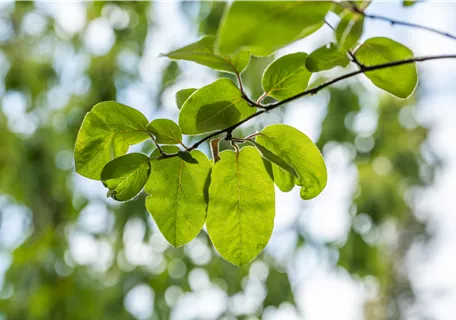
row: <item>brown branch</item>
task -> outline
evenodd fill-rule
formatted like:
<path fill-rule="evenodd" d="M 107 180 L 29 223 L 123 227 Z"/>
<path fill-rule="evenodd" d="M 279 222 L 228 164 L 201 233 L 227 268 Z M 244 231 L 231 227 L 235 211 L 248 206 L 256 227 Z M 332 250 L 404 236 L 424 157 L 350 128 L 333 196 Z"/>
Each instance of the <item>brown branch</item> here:
<path fill-rule="evenodd" d="M 269 111 L 279 107 L 287 103 L 308 95 L 312 95 L 317 93 L 321 90 L 341 81 L 355 76 L 365 72 L 373 71 L 393 67 L 395 67 L 412 63 L 443 59 L 456 59 L 456 54 L 451 54 L 447 55 L 426 56 L 407 59 L 371 66 L 365 66 L 364 69 L 348 73 L 333 79 L 318 86 L 307 90 L 284 100 L 267 105 L 261 105 L 263 110 L 258 111 L 255 113 L 233 125 L 224 129 L 216 131 L 196 142 L 192 146 L 187 149 L 187 151 L 191 151 L 195 149 L 204 142 L 220 134 L 226 133 L 231 136 L 231 133 L 238 127 L 254 118 L 255 118 Z M 159 159 L 171 158 L 177 156 L 177 153 L 173 154 L 162 154 Z"/>
<path fill-rule="evenodd" d="M 333 2 L 335 3 L 343 8 L 363 16 L 366 18 L 384 21 L 389 23 L 392 25 L 399 25 L 419 29 L 435 33 L 449 38 L 456 41 L 456 35 L 451 34 L 431 27 L 425 26 L 419 24 L 403 21 L 398 20 L 383 16 L 372 14 L 367 14 L 362 10 L 356 7 L 349 7 L 342 4 L 343 3 Z"/>

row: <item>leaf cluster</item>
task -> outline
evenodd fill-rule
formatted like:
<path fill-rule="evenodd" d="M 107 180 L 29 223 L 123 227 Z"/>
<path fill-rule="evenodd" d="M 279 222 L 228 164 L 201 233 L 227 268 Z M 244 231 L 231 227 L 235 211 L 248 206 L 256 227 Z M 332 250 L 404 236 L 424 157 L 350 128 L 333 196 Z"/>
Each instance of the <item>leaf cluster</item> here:
<path fill-rule="evenodd" d="M 317 92 L 320 88 L 308 88 L 311 77 L 319 72 L 339 67 L 345 68 L 352 63 L 376 86 L 400 98 L 411 96 L 417 84 L 418 78 L 412 50 L 389 38 L 375 37 L 360 42 L 364 28 L 364 10 L 370 2 L 356 1 L 356 11 L 346 3 L 302 1 L 255 2 L 235 1 L 227 8 L 216 34 L 205 36 L 193 43 L 163 55 L 169 59 L 191 61 L 218 71 L 234 75 L 238 82 L 223 77 L 201 88 L 188 88 L 176 92 L 176 104 L 180 111 L 177 123 L 169 119 L 154 119 L 150 121 L 137 110 L 116 102 L 100 102 L 87 113 L 77 137 L 74 155 L 77 173 L 91 179 L 101 180 L 113 199 L 123 201 L 132 199 L 143 190 L 147 193 L 146 206 L 164 237 L 173 246 L 182 246 L 195 238 L 206 223 L 209 236 L 220 255 L 228 261 L 239 266 L 247 264 L 259 254 L 267 244 L 273 229 L 275 210 L 274 184 L 283 192 L 289 192 L 296 186 L 300 188 L 300 195 L 303 200 L 312 199 L 321 193 L 327 182 L 327 172 L 323 156 L 309 137 L 295 128 L 284 124 L 273 124 L 246 137 L 234 137 L 233 130 L 253 118 L 296 98 Z M 340 21 L 334 29 L 334 41 L 309 53 L 299 52 L 285 55 L 273 61 L 264 71 L 261 81 L 263 93 L 256 102 L 247 95 L 243 86 L 241 75 L 249 63 L 251 56 L 267 57 L 284 46 L 308 36 L 325 25 L 325 18 L 331 10 L 340 16 Z M 152 140 L 157 148 L 149 155 L 138 153 L 127 154 L 129 146 L 148 140 Z M 198 150 L 198 146 L 213 137 L 211 144 L 213 160 Z M 231 142 L 232 150 L 218 151 L 218 143 L 222 137 Z M 205 136 L 188 148 L 184 143 L 185 136 Z M 270 105 L 261 103 L 267 97 L 274 102 Z"/>

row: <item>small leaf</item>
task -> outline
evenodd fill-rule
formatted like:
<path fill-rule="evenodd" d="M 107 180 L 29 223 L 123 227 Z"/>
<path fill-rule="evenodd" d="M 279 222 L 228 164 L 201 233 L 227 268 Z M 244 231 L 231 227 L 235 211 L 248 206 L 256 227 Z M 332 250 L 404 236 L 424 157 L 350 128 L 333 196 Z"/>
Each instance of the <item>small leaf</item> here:
<path fill-rule="evenodd" d="M 155 119 L 147 125 L 147 131 L 151 133 L 155 136 L 157 143 L 164 144 L 178 144 L 182 142 L 182 133 L 178 125 L 174 121 L 167 119 Z"/>
<path fill-rule="evenodd" d="M 121 201 L 126 201 L 131 199 L 137 195 L 142 189 L 149 178 L 150 168 L 149 158 L 145 155 L 140 153 L 131 153 L 112 160 L 103 169 L 101 175 L 101 179 L 104 185 L 109 189 L 108 196 L 111 196 L 113 199 Z"/>
<path fill-rule="evenodd" d="M 313 198 L 320 194 L 326 185 L 327 179 L 327 175 L 326 166 L 323 158 L 319 150 L 311 140 L 305 134 L 290 126 L 283 124 L 269 125 L 261 131 L 256 137 L 256 141 L 267 149 L 281 158 L 287 163 L 294 168 L 299 176 L 297 180 L 297 184 L 302 186 L 300 193 L 302 199 L 304 200 Z"/>
<path fill-rule="evenodd" d="M 250 51 L 252 55 L 261 56 L 268 56 L 278 49 L 299 39 L 306 37 L 321 27 L 324 23 L 324 18 L 331 7 L 332 3 L 328 1 L 234 1 L 225 15 L 220 25 L 216 44 L 221 53 L 232 54 L 240 49 L 246 49 Z"/>
<path fill-rule="evenodd" d="M 338 66 L 345 67 L 349 64 L 349 60 L 345 52 L 341 52 L 334 43 L 330 43 L 329 46 L 324 46 L 319 48 L 310 54 L 306 60 L 306 66 L 309 71 L 313 72 L 317 72 L 331 69 Z"/>
<path fill-rule="evenodd" d="M 176 157 L 159 160 L 152 160 L 151 171 L 150 177 L 145 186 L 145 191 L 151 195 L 146 198 L 146 208 L 151 214 L 160 231 L 170 244 L 177 248 L 189 242 L 198 235 L 204 224 L 206 217 L 207 200 L 205 196 L 208 187 L 207 182 L 211 167 L 210 162 L 206 155 L 198 150 L 191 151 L 191 157 L 197 160 L 195 164 L 184 161 L 180 157 Z M 179 151 L 178 147 L 170 146 L 163 146 L 164 151 L 168 153 L 174 153 Z"/>
<path fill-rule="evenodd" d="M 269 65 L 263 74 L 262 83 L 263 90 L 270 96 L 278 100 L 283 100 L 302 92 L 306 89 L 312 73 L 308 71 L 305 64 L 308 54 L 301 52 L 290 54 L 281 57 Z"/>
<path fill-rule="evenodd" d="M 194 43 L 163 55 L 171 59 L 192 61 L 216 70 L 232 73 L 241 73 L 246 67 L 250 59 L 250 55 L 248 51 L 242 51 L 231 57 L 226 57 L 220 54 L 214 53 L 214 47 L 215 37 L 211 36 L 206 36 Z"/>
<path fill-rule="evenodd" d="M 275 211 L 275 204 L 274 185 L 264 166 L 262 158 L 255 148 L 249 146 L 241 149 L 238 154 L 228 149 L 220 153 L 221 160 L 212 167 L 211 182 L 209 189 L 209 201 L 206 226 L 210 238 L 217 250 L 224 259 L 237 266 L 245 265 L 255 258 L 267 244 L 272 233 Z"/>
<path fill-rule="evenodd" d="M 400 98 L 406 98 L 412 94 L 416 87 L 418 82 L 417 72 L 415 63 L 412 63 L 404 65 L 398 66 L 373 71 L 369 71 L 364 73 L 373 83 L 376 86 Z M 413 58 L 413 52 L 405 46 L 391 39 L 383 37 L 376 37 L 366 40 L 356 51 L 355 56 L 364 66 L 373 66 L 395 61 Z"/>
<path fill-rule="evenodd" d="M 420 1 L 402 1 L 402 5 L 405 7 L 408 7 L 413 5 L 419 2 Z"/>
<path fill-rule="evenodd" d="M 182 107 L 179 117 L 179 125 L 184 134 L 195 135 L 226 128 L 249 116 L 255 112 L 255 108 L 250 107 L 235 84 L 230 79 L 220 79 L 198 90 L 189 97 Z"/>
<path fill-rule="evenodd" d="M 100 180 L 100 176 L 103 169 L 106 164 L 113 159 L 127 153 L 129 146 L 135 144 L 139 143 L 149 138 L 146 132 L 147 120 L 143 114 L 137 110 L 116 102 L 109 101 L 97 104 L 92 109 L 85 117 L 77 136 L 74 154 L 76 172 L 88 178 L 96 180 Z"/>
<path fill-rule="evenodd" d="M 178 109 L 181 109 L 186 100 L 198 89 L 194 88 L 187 88 L 189 89 L 185 89 L 179 90 L 176 94 L 176 103 L 178 107 Z"/>
<path fill-rule="evenodd" d="M 358 41 L 362 35 L 364 28 L 364 17 L 360 14 L 348 12 L 341 19 L 339 23 L 336 28 L 335 35 L 336 33 L 336 39 L 339 45 L 339 49 L 344 50 L 348 50 L 355 46 Z"/>

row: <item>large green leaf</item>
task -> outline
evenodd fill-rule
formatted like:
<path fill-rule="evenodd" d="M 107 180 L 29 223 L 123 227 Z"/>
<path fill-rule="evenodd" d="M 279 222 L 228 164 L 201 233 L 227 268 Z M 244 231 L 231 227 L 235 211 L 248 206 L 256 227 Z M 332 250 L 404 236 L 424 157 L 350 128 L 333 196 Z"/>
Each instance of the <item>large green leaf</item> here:
<path fill-rule="evenodd" d="M 278 49 L 299 39 L 305 37 L 314 32 L 322 26 L 324 22 L 324 18 L 331 7 L 332 3 L 328 1 L 234 1 L 220 24 L 217 42 L 218 49 L 225 54 L 231 54 L 241 49 L 247 49 L 254 55 L 261 56 L 265 56 L 269 55 Z"/>
<path fill-rule="evenodd" d="M 345 52 L 340 51 L 334 43 L 330 43 L 329 46 L 325 45 L 317 49 L 308 56 L 306 60 L 306 66 L 309 71 L 313 72 L 317 72 L 331 69 L 338 66 L 345 67 L 349 64 L 349 60 Z"/>
<path fill-rule="evenodd" d="M 109 190 L 108 194 L 115 200 L 124 201 L 130 200 L 140 192 L 149 178 L 150 168 L 149 157 L 141 153 L 132 153 L 130 154 L 124 155 L 109 162 L 104 168 L 101 174 L 101 179 L 103 183 Z"/>
<path fill-rule="evenodd" d="M 235 84 L 230 79 L 220 79 L 206 86 L 193 93 L 183 105 L 179 117 L 179 125 L 184 134 L 195 135 L 226 128 L 249 116 L 255 112 L 255 108 L 250 107 Z"/>
<path fill-rule="evenodd" d="M 263 90 L 270 96 L 278 100 L 283 100 L 302 92 L 306 89 L 312 73 L 308 71 L 305 64 L 308 54 L 301 52 L 296 53 L 290 54 L 281 57 L 270 64 L 263 74 L 262 83 Z"/>
<path fill-rule="evenodd" d="M 344 50 L 348 50 L 355 46 L 358 41 L 362 35 L 364 28 L 364 18 L 362 15 L 355 13 L 347 12 L 341 19 L 335 30 L 336 38 L 340 49 Z"/>
<path fill-rule="evenodd" d="M 178 107 L 178 109 L 181 109 L 186 100 L 198 89 L 194 88 L 186 88 L 188 89 L 183 89 L 178 91 L 176 94 L 176 103 Z"/>
<path fill-rule="evenodd" d="M 262 157 L 255 148 L 249 146 L 242 148 L 238 155 L 229 149 L 220 153 L 221 160 L 213 166 L 211 177 L 211 184 L 209 188 L 209 202 L 207 218 L 207 231 L 214 245 L 223 258 L 235 265 L 242 266 L 248 263 L 258 255 L 267 244 L 272 233 L 275 213 L 275 204 L 274 185 L 264 166 Z"/>
<path fill-rule="evenodd" d="M 92 109 L 85 117 L 76 139 L 74 154 L 76 172 L 88 178 L 100 180 L 100 175 L 105 165 L 111 160 L 124 154 L 128 151 L 129 145 L 136 144 L 145 140 L 149 137 L 145 130 L 148 122 L 144 115 L 137 110 L 119 103 L 110 101 L 97 104 Z"/>
<path fill-rule="evenodd" d="M 194 43 L 163 55 L 171 59 L 192 61 L 219 71 L 224 71 L 232 73 L 240 73 L 247 67 L 250 57 L 249 51 L 241 51 L 237 54 L 230 57 L 226 57 L 220 54 L 214 52 L 214 48 L 215 36 L 206 36 Z"/>
<path fill-rule="evenodd" d="M 207 183 L 211 167 L 210 161 L 205 154 L 198 150 L 191 151 L 192 158 L 196 160 L 196 163 L 190 163 L 178 157 L 151 161 L 152 168 L 149 180 L 146 182 L 145 190 L 149 195 L 146 200 L 146 208 L 151 214 L 160 231 L 171 245 L 175 247 L 181 246 L 187 243 L 197 236 L 204 224 L 206 218 L 207 200 L 206 196 L 208 187 Z M 168 153 L 174 153 L 180 150 L 176 147 L 172 146 L 163 146 L 164 151 Z"/>
<path fill-rule="evenodd" d="M 415 62 L 409 64 L 392 67 L 374 71 L 369 71 L 364 73 L 376 86 L 400 98 L 406 98 L 412 94 L 418 83 L 418 76 Z M 366 40 L 356 51 L 355 56 L 364 66 L 373 66 L 395 61 L 413 58 L 413 52 L 405 46 L 391 39 L 383 37 L 376 37 Z"/>
<path fill-rule="evenodd" d="M 326 185 L 327 179 L 327 174 L 325 162 L 319 150 L 311 140 L 305 134 L 290 126 L 283 124 L 269 125 L 261 131 L 256 137 L 256 141 L 267 149 L 281 158 L 296 170 L 299 176 L 297 184 L 301 186 L 300 194 L 302 199 L 310 199 L 316 197 L 323 190 Z"/>
<path fill-rule="evenodd" d="M 174 121 L 167 119 L 155 119 L 147 125 L 147 130 L 155 136 L 157 143 L 168 144 L 178 144 L 182 142 L 182 133 L 178 125 Z"/>

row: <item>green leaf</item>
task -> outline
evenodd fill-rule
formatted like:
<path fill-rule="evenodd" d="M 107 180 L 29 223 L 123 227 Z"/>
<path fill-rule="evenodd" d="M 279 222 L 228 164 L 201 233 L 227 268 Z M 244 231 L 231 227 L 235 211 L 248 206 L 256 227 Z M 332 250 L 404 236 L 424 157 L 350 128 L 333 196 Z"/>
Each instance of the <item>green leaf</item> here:
<path fill-rule="evenodd" d="M 362 11 L 363 11 L 373 2 L 371 1 L 348 1 L 348 3 L 351 3 L 356 6 L 356 8 Z"/>
<path fill-rule="evenodd" d="M 214 48 L 215 36 L 206 36 L 194 43 L 163 55 L 171 59 L 192 61 L 216 70 L 232 73 L 241 73 L 248 65 L 250 58 L 250 53 L 247 51 L 241 51 L 237 54 L 231 57 L 226 57 L 220 54 L 214 53 Z"/>
<path fill-rule="evenodd" d="M 309 71 L 313 72 L 317 72 L 331 69 L 338 66 L 345 67 L 349 64 L 349 60 L 345 52 L 340 51 L 334 43 L 329 44 L 319 48 L 310 54 L 306 60 L 306 66 Z"/>
<path fill-rule="evenodd" d="M 187 88 L 189 89 L 185 89 L 179 90 L 176 94 L 176 103 L 178 107 L 178 109 L 181 109 L 186 100 L 198 89 L 194 88 Z"/>
<path fill-rule="evenodd" d="M 299 177 L 294 168 L 276 154 L 272 152 L 256 141 L 252 141 L 255 146 L 260 152 L 263 157 L 267 160 L 280 167 L 292 175 L 298 178 L 300 178 Z"/>
<path fill-rule="evenodd" d="M 300 179 L 295 169 L 277 155 L 273 153 L 257 142 L 253 141 L 254 144 L 260 152 L 265 159 L 271 162 L 271 167 L 272 173 L 271 177 L 273 178 L 274 182 L 282 192 L 289 192 L 294 188 L 295 184 L 295 179 Z"/>
<path fill-rule="evenodd" d="M 304 91 L 307 87 L 311 74 L 307 69 L 305 64 L 308 54 L 301 52 L 290 54 L 281 57 L 269 65 L 263 74 L 262 83 L 263 90 L 270 96 L 278 100 L 283 100 Z"/>
<path fill-rule="evenodd" d="M 408 64 L 374 71 L 369 71 L 364 73 L 373 83 L 376 86 L 400 98 L 406 98 L 412 94 L 417 85 L 418 81 L 417 71 L 415 63 Z M 356 51 L 355 56 L 364 66 L 372 66 L 400 60 L 413 58 L 413 52 L 405 46 L 391 39 L 383 37 L 376 37 L 366 40 Z"/>
<path fill-rule="evenodd" d="M 295 187 L 296 181 L 299 177 L 295 169 L 291 166 L 285 161 L 277 155 L 273 153 L 257 142 L 255 141 L 253 142 L 260 152 L 265 159 L 271 162 L 271 168 L 272 172 L 271 176 L 279 189 L 283 192 L 289 192 Z"/>
<path fill-rule="evenodd" d="M 331 7 L 332 3 L 328 1 L 234 1 L 225 15 L 220 26 L 216 45 L 221 52 L 227 54 L 231 54 L 241 49 L 248 49 L 252 55 L 263 56 L 267 56 L 282 47 L 307 36 L 319 29 L 324 23 L 324 18 Z"/>
<path fill-rule="evenodd" d="M 348 50 L 355 46 L 358 41 L 362 35 L 364 28 L 364 18 L 362 15 L 348 12 L 341 19 L 341 20 L 337 26 L 335 32 L 337 41 L 341 50 Z"/>
<path fill-rule="evenodd" d="M 151 164 L 152 168 L 149 180 L 146 182 L 145 190 L 149 195 L 146 200 L 146 208 L 151 214 L 160 231 L 170 244 L 177 248 L 189 242 L 198 235 L 204 224 L 206 217 L 207 200 L 204 195 L 207 194 L 207 181 L 211 167 L 210 161 L 205 154 L 198 150 L 191 151 L 192 158 L 196 159 L 198 163 L 190 163 L 178 157 L 169 158 L 160 160 L 152 160 Z M 178 147 L 163 146 L 164 151 L 168 153 L 174 153 L 179 151 Z"/>
<path fill-rule="evenodd" d="M 105 165 L 111 160 L 127 153 L 129 146 L 135 144 L 139 143 L 149 138 L 146 132 L 147 120 L 143 114 L 137 110 L 122 104 L 115 102 L 108 101 L 97 104 L 92 109 L 85 117 L 77 136 L 74 153 L 76 172 L 88 178 L 96 180 L 100 180 L 101 173 Z"/>
<path fill-rule="evenodd" d="M 147 125 L 147 131 L 151 133 L 155 136 L 157 143 L 164 144 L 178 144 L 182 142 L 182 133 L 178 125 L 174 121 L 167 119 L 155 119 Z"/>
<path fill-rule="evenodd" d="M 254 113 L 256 109 L 252 107 L 244 100 L 240 91 L 232 81 L 228 79 L 220 79 L 198 90 L 189 97 L 182 107 L 179 117 L 179 125 L 184 134 L 195 135 L 226 128 L 232 125 Z"/>
<path fill-rule="evenodd" d="M 420 1 L 402 1 L 402 5 L 405 7 L 408 7 L 413 5 L 417 3 L 418 2 Z"/>
<path fill-rule="evenodd" d="M 299 176 L 297 180 L 297 184 L 302 186 L 300 193 L 302 199 L 304 200 L 313 198 L 320 194 L 326 185 L 327 179 L 327 175 L 326 166 L 323 158 L 319 150 L 312 141 L 312 140 L 303 133 L 293 127 L 283 124 L 269 125 L 261 131 L 256 137 L 256 141 L 267 149 L 281 158 L 287 163 L 294 168 Z"/>
<path fill-rule="evenodd" d="M 137 195 L 142 189 L 149 178 L 150 168 L 149 157 L 141 153 L 131 153 L 112 160 L 103 169 L 101 176 L 102 183 L 109 189 L 109 194 L 113 199 L 121 201 L 126 201 L 131 199 Z"/>
<path fill-rule="evenodd" d="M 288 172 L 276 165 L 272 164 L 273 177 L 274 181 L 274 182 L 277 186 L 282 192 L 288 192 L 292 190 L 296 184 L 296 180 L 299 178 L 296 178 Z"/>
<path fill-rule="evenodd" d="M 241 266 L 245 265 L 255 258 L 267 244 L 272 233 L 275 211 L 275 204 L 274 185 L 266 170 L 261 156 L 255 148 L 249 146 L 241 149 L 238 155 L 229 149 L 219 154 L 221 158 L 213 167 L 211 177 L 211 184 L 209 188 L 209 201 L 206 226 L 211 240 L 222 257 L 234 265 Z"/>

